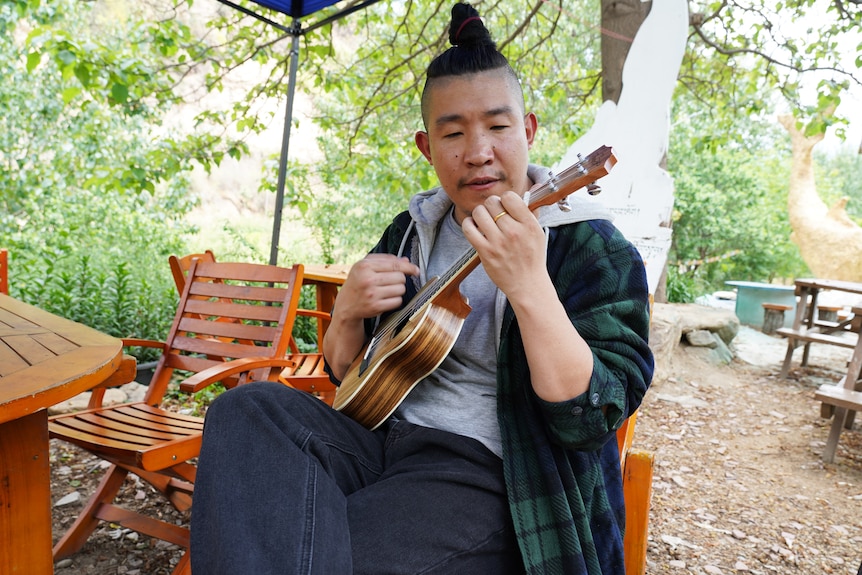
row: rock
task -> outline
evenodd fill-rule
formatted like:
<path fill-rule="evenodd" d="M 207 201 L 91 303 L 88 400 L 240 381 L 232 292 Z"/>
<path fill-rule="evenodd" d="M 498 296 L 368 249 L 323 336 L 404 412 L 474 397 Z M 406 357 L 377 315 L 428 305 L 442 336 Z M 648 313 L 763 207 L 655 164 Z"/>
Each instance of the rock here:
<path fill-rule="evenodd" d="M 716 334 L 723 340 L 725 344 L 729 344 L 736 336 L 740 328 L 739 320 L 733 311 L 729 310 L 692 304 L 656 303 L 653 307 L 653 320 L 670 321 L 677 325 L 680 335 L 695 330 L 707 330 Z"/>
<path fill-rule="evenodd" d="M 81 500 L 81 495 L 78 491 L 74 491 L 66 495 L 61 498 L 54 503 L 54 507 L 60 507 L 80 502 Z"/>
<path fill-rule="evenodd" d="M 118 388 L 123 391 L 126 395 L 128 402 L 138 402 L 143 401 L 145 395 L 148 388 L 148 386 L 140 384 L 136 381 L 133 381 Z"/>
<path fill-rule="evenodd" d="M 684 334 L 685 340 L 691 345 L 697 347 L 704 347 L 713 349 L 718 346 L 716 339 L 720 339 L 708 330 L 699 330 L 690 331 Z"/>
<path fill-rule="evenodd" d="M 731 351 L 721 338 L 714 334 L 710 333 L 715 347 L 697 346 L 690 346 L 685 348 L 685 352 L 695 356 L 701 360 L 712 365 L 725 365 L 731 362 L 734 356 Z"/>
<path fill-rule="evenodd" d="M 693 352 L 700 358 L 714 365 L 726 364 L 732 360 L 733 354 L 728 346 L 736 336 L 740 328 L 740 322 L 733 311 L 694 304 L 680 304 L 654 303 L 652 310 L 652 317 L 650 333 L 650 347 L 655 357 L 656 367 L 654 382 L 664 381 L 673 371 L 673 355 L 682 346 L 688 350 L 697 348 L 690 347 L 689 337 L 695 338 L 695 341 L 706 341 L 707 333 L 712 336 L 708 345 L 713 346 L 705 351 Z"/>

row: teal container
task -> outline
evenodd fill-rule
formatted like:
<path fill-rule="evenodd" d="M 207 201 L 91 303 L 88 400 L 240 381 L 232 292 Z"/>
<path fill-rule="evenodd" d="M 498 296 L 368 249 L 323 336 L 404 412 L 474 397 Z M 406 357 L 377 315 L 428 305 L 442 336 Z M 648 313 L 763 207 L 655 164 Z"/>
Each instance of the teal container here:
<path fill-rule="evenodd" d="M 784 327 L 791 327 L 794 321 L 797 300 L 794 287 L 744 281 L 726 281 L 727 285 L 735 287 L 737 294 L 735 308 L 735 312 L 739 320 L 743 324 L 758 328 L 762 327 L 764 315 L 763 303 L 767 303 L 791 306 L 790 310 L 786 311 L 784 315 Z"/>

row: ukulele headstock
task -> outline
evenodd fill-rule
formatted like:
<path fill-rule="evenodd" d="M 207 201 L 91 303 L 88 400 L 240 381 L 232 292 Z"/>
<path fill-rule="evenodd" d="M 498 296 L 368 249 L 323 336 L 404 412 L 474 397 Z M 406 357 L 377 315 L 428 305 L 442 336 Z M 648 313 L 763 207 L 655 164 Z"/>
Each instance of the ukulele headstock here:
<path fill-rule="evenodd" d="M 534 187 L 530 192 L 530 208 L 534 210 L 539 207 L 557 202 L 563 211 L 568 211 L 566 199 L 569 195 L 586 186 L 588 194 L 593 195 L 600 193 L 601 189 L 595 181 L 608 174 L 617 161 L 611 146 L 601 146 L 585 158 L 578 154 L 578 161 L 558 174 L 551 174 L 547 181 Z"/>

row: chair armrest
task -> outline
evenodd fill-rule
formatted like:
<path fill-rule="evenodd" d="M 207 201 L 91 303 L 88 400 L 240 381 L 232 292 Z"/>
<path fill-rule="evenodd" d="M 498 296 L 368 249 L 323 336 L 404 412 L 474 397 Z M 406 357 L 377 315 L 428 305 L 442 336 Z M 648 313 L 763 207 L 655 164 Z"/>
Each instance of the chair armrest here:
<path fill-rule="evenodd" d="M 134 380 L 137 372 L 137 361 L 135 357 L 124 353 L 121 362 L 117 370 L 105 380 L 91 389 L 91 394 L 87 408 L 90 409 L 101 407 L 106 390 L 109 388 L 121 386 Z"/>
<path fill-rule="evenodd" d="M 296 311 L 298 316 L 314 317 L 315 318 L 327 320 L 331 320 L 331 314 L 325 311 L 300 308 Z"/>
<path fill-rule="evenodd" d="M 137 360 L 131 355 L 124 353 L 122 363 L 119 369 L 104 381 L 92 388 L 93 390 L 100 389 L 106 389 L 120 386 L 134 381 L 137 373 Z M 164 342 L 152 340 L 133 338 L 122 338 L 123 347 L 147 347 L 164 349 Z"/>
<path fill-rule="evenodd" d="M 165 343 L 160 341 L 146 339 L 132 338 L 123 338 L 122 341 L 124 347 L 141 347 L 160 348 L 164 348 Z"/>
<path fill-rule="evenodd" d="M 285 358 L 251 357 L 232 360 L 206 369 L 188 378 L 180 384 L 180 390 L 189 393 L 195 393 L 211 384 L 231 376 L 261 368 L 280 368 L 291 367 L 296 364 L 293 360 Z"/>

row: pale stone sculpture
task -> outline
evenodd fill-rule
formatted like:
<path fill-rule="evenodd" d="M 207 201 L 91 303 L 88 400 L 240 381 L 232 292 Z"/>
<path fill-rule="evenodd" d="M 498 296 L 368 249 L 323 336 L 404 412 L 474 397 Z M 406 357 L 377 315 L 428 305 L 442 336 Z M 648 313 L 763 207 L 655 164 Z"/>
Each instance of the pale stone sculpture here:
<path fill-rule="evenodd" d="M 823 134 L 807 137 L 796 127 L 795 119 L 790 116 L 780 116 L 779 121 L 790 135 L 792 146 L 792 162 L 788 198 L 788 209 L 791 228 L 791 240 L 798 246 L 802 259 L 817 278 L 862 282 L 862 228 L 850 219 L 845 209 L 848 198 L 844 197 L 829 208 L 817 194 L 812 153 L 813 147 L 824 138 Z"/>
<path fill-rule="evenodd" d="M 618 104 L 608 100 L 600 107 L 590 130 L 576 141 L 553 168 L 555 172 L 572 164 L 579 154 L 586 155 L 603 144 L 614 147 L 618 162 L 609 175 L 599 181 L 603 192 L 592 200 L 606 206 L 614 215 L 616 225 L 639 250 L 644 259 L 651 293 L 656 293 L 671 242 L 670 222 L 673 205 L 673 179 L 660 165 L 667 151 L 671 100 L 685 49 L 688 31 L 688 4 L 686 0 L 654 0 L 650 12 L 638 30 L 623 67 L 623 84 Z"/>

